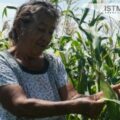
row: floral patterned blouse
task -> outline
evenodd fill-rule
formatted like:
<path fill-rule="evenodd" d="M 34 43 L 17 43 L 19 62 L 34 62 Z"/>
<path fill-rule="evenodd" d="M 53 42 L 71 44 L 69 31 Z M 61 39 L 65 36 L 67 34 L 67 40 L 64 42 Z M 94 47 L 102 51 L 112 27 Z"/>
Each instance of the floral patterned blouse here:
<path fill-rule="evenodd" d="M 60 59 L 61 58 L 56 57 L 53 55 L 46 53 L 44 53 L 45 58 L 48 62 L 49 64 L 47 70 L 42 72 L 41 71 L 39 72 L 28 71 L 23 68 L 19 65 L 15 59 L 9 52 L 5 51 L 1 52 L 0 53 L 0 86 L 11 84 L 18 84 L 22 87 L 28 98 L 33 98 L 46 100 L 55 101 L 60 101 L 60 97 L 58 91 L 59 88 L 62 87 L 67 84 L 67 74 L 65 70 L 64 66 Z M 29 118 L 19 117 L 19 118 L 13 115 L 2 107 L 1 103 L 0 105 L 0 120 L 65 120 L 65 116 L 58 116 L 43 118 Z"/>

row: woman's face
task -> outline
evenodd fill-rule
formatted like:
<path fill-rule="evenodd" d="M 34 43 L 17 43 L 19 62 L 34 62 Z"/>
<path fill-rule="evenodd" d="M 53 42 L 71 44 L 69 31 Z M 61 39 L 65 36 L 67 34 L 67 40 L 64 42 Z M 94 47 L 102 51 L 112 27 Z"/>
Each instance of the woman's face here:
<path fill-rule="evenodd" d="M 26 27 L 24 27 L 24 28 L 21 32 L 21 34 L 19 42 L 17 43 L 18 49 L 19 47 L 21 51 L 29 55 L 36 56 L 40 55 L 47 47 L 51 40 L 53 32 L 54 32 L 56 20 L 48 14 L 47 14 L 45 10 L 41 9 L 39 11 L 34 14 L 33 14 L 32 18 L 29 23 L 26 23 Z M 24 24 L 23 26 L 25 26 Z"/>

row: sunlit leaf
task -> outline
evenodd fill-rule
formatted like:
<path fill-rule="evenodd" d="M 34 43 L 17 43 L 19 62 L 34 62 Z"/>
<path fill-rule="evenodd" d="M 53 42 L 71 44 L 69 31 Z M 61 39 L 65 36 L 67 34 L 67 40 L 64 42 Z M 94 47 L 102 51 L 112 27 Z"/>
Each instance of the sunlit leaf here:
<path fill-rule="evenodd" d="M 108 66 L 113 67 L 113 63 L 111 58 L 109 54 L 107 56 L 106 54 L 105 60 L 108 65 Z"/>
<path fill-rule="evenodd" d="M 56 51 L 55 55 L 56 53 L 56 55 L 61 57 L 62 58 L 62 62 L 64 63 L 65 66 L 67 63 L 66 58 L 64 53 L 60 51 Z"/>
<path fill-rule="evenodd" d="M 17 7 L 13 6 L 6 6 L 6 8 L 11 9 L 17 10 Z"/>
<path fill-rule="evenodd" d="M 3 10 L 2 15 L 2 17 L 7 16 L 7 10 L 6 6 Z"/>
<path fill-rule="evenodd" d="M 89 8 L 85 8 L 84 13 L 82 17 L 79 25 L 81 25 L 84 21 L 87 16 L 87 15 L 90 10 Z"/>
<path fill-rule="evenodd" d="M 92 0 L 92 3 L 97 3 L 97 0 Z"/>
<path fill-rule="evenodd" d="M 104 97 L 111 99 L 118 99 L 115 93 L 111 87 L 110 86 L 108 82 L 103 80 L 102 78 L 100 81 L 100 86 L 104 94 Z"/>

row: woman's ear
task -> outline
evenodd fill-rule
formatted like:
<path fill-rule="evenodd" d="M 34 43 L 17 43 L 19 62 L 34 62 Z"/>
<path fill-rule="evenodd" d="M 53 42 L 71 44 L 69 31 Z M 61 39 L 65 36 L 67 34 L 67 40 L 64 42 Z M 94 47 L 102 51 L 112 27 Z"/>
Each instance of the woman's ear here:
<path fill-rule="evenodd" d="M 19 19 L 16 23 L 16 25 L 14 25 L 14 28 L 12 32 L 12 36 L 14 37 L 16 43 L 17 41 L 18 43 L 19 39 L 21 39 L 23 36 L 23 34 L 25 30 L 24 24 L 23 24 L 22 20 Z"/>
<path fill-rule="evenodd" d="M 23 27 L 21 19 L 19 19 L 15 21 L 14 27 L 17 34 L 19 35 L 21 31 L 22 25 Z"/>

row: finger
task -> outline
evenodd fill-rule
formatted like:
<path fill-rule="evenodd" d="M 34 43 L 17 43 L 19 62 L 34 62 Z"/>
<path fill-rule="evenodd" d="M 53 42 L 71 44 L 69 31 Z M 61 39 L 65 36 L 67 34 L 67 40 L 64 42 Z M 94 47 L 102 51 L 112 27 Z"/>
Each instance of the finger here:
<path fill-rule="evenodd" d="M 105 98 L 103 98 L 96 101 L 99 103 L 105 103 Z"/>
<path fill-rule="evenodd" d="M 113 85 L 112 86 L 113 89 L 115 90 L 120 89 L 120 82 L 119 84 Z"/>
<path fill-rule="evenodd" d="M 95 94 L 96 100 L 98 100 L 104 97 L 104 93 L 102 91 L 100 92 Z"/>

